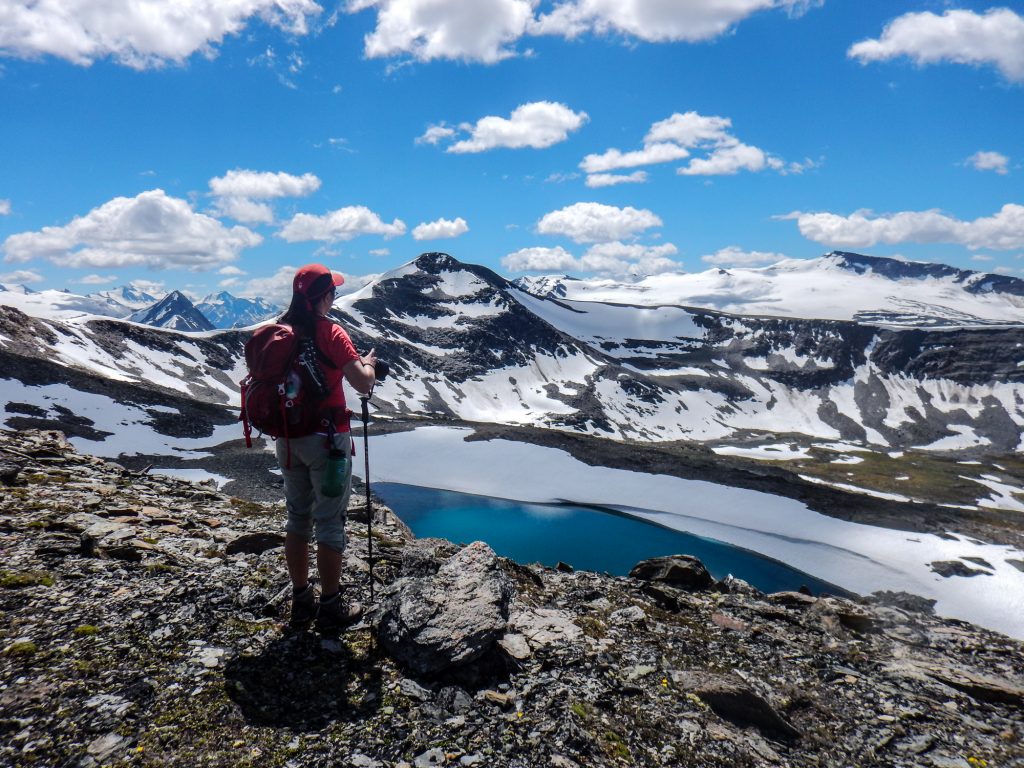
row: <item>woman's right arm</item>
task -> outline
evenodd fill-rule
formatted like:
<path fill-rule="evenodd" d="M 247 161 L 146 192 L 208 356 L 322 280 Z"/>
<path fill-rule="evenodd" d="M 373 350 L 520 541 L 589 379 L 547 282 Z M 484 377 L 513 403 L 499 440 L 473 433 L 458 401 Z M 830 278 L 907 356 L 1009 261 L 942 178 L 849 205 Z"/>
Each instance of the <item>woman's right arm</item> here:
<path fill-rule="evenodd" d="M 362 394 L 368 394 L 375 382 L 375 374 L 376 356 L 375 349 L 371 349 L 368 354 L 350 362 L 343 368 L 344 377 L 355 390 Z"/>

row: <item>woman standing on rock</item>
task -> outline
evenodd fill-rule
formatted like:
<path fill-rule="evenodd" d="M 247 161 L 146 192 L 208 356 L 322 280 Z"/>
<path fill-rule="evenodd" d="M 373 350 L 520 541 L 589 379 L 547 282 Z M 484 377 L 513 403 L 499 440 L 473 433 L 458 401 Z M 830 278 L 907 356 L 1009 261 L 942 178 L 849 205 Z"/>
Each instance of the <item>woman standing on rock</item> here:
<path fill-rule="evenodd" d="M 336 296 L 336 287 L 344 283 L 344 277 L 319 264 L 311 264 L 298 269 L 293 280 L 293 294 L 289 307 L 278 322 L 291 326 L 298 337 L 314 340 L 328 394 L 321 404 L 321 410 L 332 423 L 325 432 L 276 442 L 276 452 L 283 476 L 287 510 L 285 549 L 287 566 L 293 589 L 290 624 L 293 628 L 307 628 L 315 618 L 317 629 L 331 635 L 359 619 L 363 610 L 359 603 L 343 603 L 340 593 L 340 578 L 346 541 L 344 524 L 351 488 L 351 460 L 347 461 L 342 493 L 337 496 L 327 496 L 322 491 L 331 450 L 342 451 L 347 459 L 351 457 L 352 443 L 342 377 L 359 393 L 368 393 L 375 382 L 376 353 L 373 349 L 364 357 L 357 353 L 347 332 L 327 317 Z M 313 584 L 309 580 L 309 541 L 315 528 L 316 556 L 322 593 L 318 603 Z"/>

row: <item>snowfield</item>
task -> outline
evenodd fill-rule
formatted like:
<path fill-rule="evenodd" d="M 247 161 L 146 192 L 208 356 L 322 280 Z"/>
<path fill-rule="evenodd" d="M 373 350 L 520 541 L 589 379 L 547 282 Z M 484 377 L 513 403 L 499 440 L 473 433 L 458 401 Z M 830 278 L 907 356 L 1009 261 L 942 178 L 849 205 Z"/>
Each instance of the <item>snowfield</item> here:
<path fill-rule="evenodd" d="M 879 322 L 903 326 L 932 325 L 939 321 L 946 325 L 968 326 L 992 323 L 1021 324 L 1024 320 L 1024 297 L 994 292 L 970 292 L 967 288 L 982 288 L 991 275 L 906 276 L 897 279 L 868 270 L 861 272 L 850 269 L 841 253 L 810 259 L 787 259 L 763 268 L 715 268 L 696 273 L 669 273 L 650 276 L 630 284 L 607 279 L 577 279 L 554 276 L 524 279 L 519 283 L 539 296 L 552 292 L 560 299 L 644 306 L 671 305 L 714 309 L 732 314 L 837 320 L 870 319 L 875 312 L 889 316 Z"/>

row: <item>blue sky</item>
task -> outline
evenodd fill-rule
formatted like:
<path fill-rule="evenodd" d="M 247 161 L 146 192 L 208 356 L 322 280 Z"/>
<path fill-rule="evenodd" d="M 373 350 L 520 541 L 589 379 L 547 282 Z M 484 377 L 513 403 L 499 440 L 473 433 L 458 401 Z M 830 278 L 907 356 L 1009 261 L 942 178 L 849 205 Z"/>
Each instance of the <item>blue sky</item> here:
<path fill-rule="evenodd" d="M 0 282 L 87 292 L 127 284 L 278 297 L 289 287 L 284 271 L 317 260 L 354 278 L 382 272 L 434 249 L 513 277 L 532 271 L 633 278 L 668 270 L 698 271 L 714 266 L 761 266 L 783 257 L 807 258 L 838 248 L 1022 275 L 1024 260 L 1024 5 L 963 2 L 852 0 L 357 0 L 335 4 L 310 0 L 194 0 L 183 14 L 180 1 L 152 0 L 149 16 L 138 16 L 129 0 L 62 0 L 41 7 L 23 0 L 0 0 Z"/>

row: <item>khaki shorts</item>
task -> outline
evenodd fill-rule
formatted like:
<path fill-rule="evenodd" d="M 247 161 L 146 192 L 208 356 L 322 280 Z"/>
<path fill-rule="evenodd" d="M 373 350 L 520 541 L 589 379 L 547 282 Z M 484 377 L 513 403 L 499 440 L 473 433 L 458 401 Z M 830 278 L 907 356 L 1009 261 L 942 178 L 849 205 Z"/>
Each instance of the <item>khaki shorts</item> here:
<path fill-rule="evenodd" d="M 334 434 L 334 445 L 343 451 L 348 459 L 343 493 L 337 497 L 325 497 L 321 491 L 329 455 L 326 435 L 317 434 L 289 440 L 279 439 L 276 443 L 276 452 L 283 476 L 287 511 L 286 532 L 310 540 L 314 533 L 317 543 L 340 553 L 344 551 L 346 541 L 344 524 L 351 490 L 352 467 L 351 454 L 351 434 L 346 432 Z M 290 469 L 286 466 L 290 448 Z"/>

